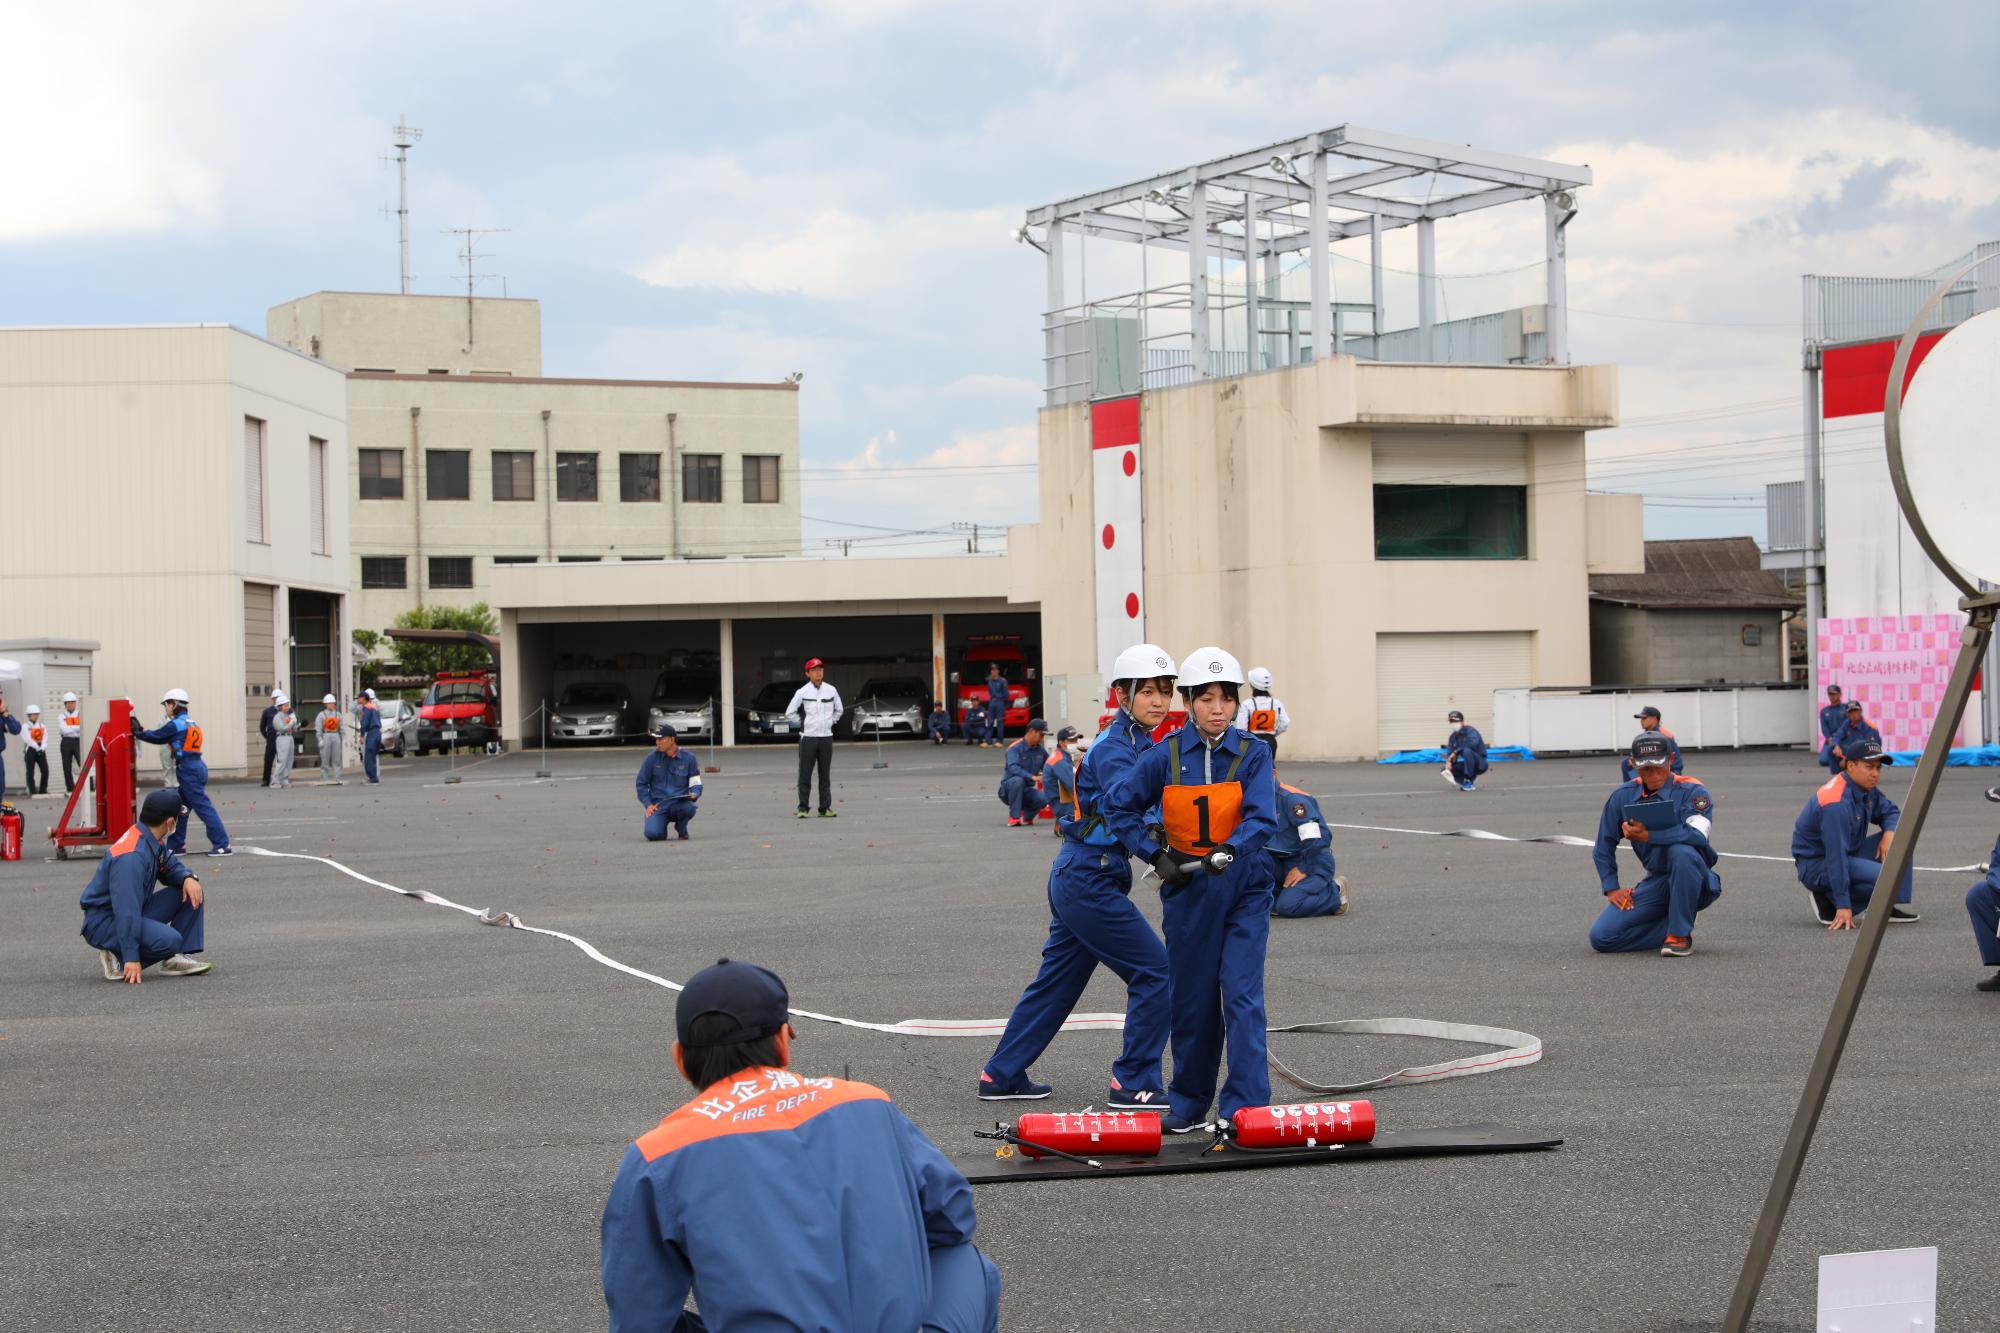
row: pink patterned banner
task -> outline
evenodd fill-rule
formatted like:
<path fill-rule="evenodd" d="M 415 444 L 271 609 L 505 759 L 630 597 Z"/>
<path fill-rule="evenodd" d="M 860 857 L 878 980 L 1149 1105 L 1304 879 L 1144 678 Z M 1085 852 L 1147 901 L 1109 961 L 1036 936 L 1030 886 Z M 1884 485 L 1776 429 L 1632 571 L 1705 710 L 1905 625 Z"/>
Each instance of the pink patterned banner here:
<path fill-rule="evenodd" d="M 1886 750 L 1919 751 L 1925 744 L 1949 680 L 1964 618 L 1944 614 L 1824 619 L 1818 621 L 1817 660 L 1820 686 L 1841 685 L 1846 699 L 1863 703 L 1865 719 L 1882 733 Z M 1969 727 L 1962 719 L 1954 744 L 1968 744 Z"/>

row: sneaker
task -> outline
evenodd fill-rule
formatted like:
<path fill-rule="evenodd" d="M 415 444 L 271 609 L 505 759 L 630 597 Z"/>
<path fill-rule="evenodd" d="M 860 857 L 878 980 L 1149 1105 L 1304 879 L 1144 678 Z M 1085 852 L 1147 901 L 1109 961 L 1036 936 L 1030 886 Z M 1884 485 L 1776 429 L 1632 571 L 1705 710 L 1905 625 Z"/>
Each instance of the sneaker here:
<path fill-rule="evenodd" d="M 1905 905 L 1896 904 L 1891 907 L 1889 915 L 1890 924 L 1900 924 L 1915 923 L 1921 919 L 1919 914 Z"/>
<path fill-rule="evenodd" d="M 818 818 L 837 818 L 838 816 L 836 812 L 830 809 L 823 809 L 818 812 Z"/>
<path fill-rule="evenodd" d="M 796 811 L 795 818 L 802 819 L 810 818 L 810 813 L 808 809 L 801 807 Z"/>
<path fill-rule="evenodd" d="M 1010 817 L 1007 822 L 1009 827 L 1021 827 L 1024 821 L 1018 818 Z"/>
<path fill-rule="evenodd" d="M 1660 952 L 1661 957 L 1689 957 L 1693 951 L 1691 937 L 1668 935 Z"/>
<path fill-rule="evenodd" d="M 1341 895 L 1341 905 L 1329 915 L 1334 917 L 1338 917 L 1346 914 L 1351 906 L 1351 893 L 1346 876 L 1336 875 L 1333 880 Z"/>
<path fill-rule="evenodd" d="M 1815 920 L 1823 926 L 1832 926 L 1835 910 L 1831 898 L 1826 894 L 1815 891 L 1809 891 L 1812 900 Z"/>
<path fill-rule="evenodd" d="M 212 848 L 205 854 L 210 857 L 225 857 L 235 855 L 233 847 L 227 846 Z"/>
<path fill-rule="evenodd" d="M 159 974 L 163 976 L 189 977 L 202 975 L 212 970 L 213 964 L 185 954 L 177 954 L 159 963 Z"/>
<path fill-rule="evenodd" d="M 679 841 L 686 841 L 690 840 L 690 835 L 686 832 L 681 832 L 677 835 Z"/>
<path fill-rule="evenodd" d="M 1476 783 L 1468 781 L 1462 784 L 1460 789 L 1464 792 L 1472 792 L 1476 790 Z"/>
<path fill-rule="evenodd" d="M 122 961 L 118 952 L 108 949 L 96 949 L 99 956 L 104 979 L 110 983 L 123 980 Z M 1996 972 L 1996 977 L 2000 977 L 2000 972 Z"/>
<path fill-rule="evenodd" d="M 1208 1122 L 1204 1119 L 1187 1119 L 1169 1111 L 1162 1115 L 1161 1128 L 1164 1134 L 1184 1134 L 1208 1128 Z"/>
<path fill-rule="evenodd" d="M 1980 991 L 1991 992 L 2000 991 L 2000 970 L 1997 970 L 1986 979 L 1976 984 L 1974 988 Z"/>
<path fill-rule="evenodd" d="M 1164 1113 L 1168 1111 L 1168 1100 L 1164 1091 L 1156 1089 L 1123 1089 L 1115 1081 L 1110 1085 L 1105 1104 L 1108 1109 L 1118 1111 L 1142 1111 Z"/>
<path fill-rule="evenodd" d="M 1044 1099 L 1051 1095 L 1052 1089 L 1051 1085 L 1035 1082 L 1024 1074 L 1016 1083 L 1004 1086 L 995 1081 L 988 1072 L 982 1071 L 979 1079 L 977 1096 L 982 1100 L 992 1101 Z"/>
<path fill-rule="evenodd" d="M 1440 775 L 1449 785 L 1460 786 L 1460 780 L 1452 774 L 1448 767 L 1439 771 Z"/>

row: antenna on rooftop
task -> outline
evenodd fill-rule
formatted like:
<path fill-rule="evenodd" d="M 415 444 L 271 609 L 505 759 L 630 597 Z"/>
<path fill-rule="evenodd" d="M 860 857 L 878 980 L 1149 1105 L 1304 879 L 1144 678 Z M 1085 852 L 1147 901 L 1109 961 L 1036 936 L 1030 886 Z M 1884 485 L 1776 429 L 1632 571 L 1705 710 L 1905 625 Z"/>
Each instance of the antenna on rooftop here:
<path fill-rule="evenodd" d="M 476 272 L 476 260 L 493 257 L 492 252 L 476 252 L 475 237 L 485 234 L 504 234 L 512 229 L 506 228 L 451 228 L 442 231 L 462 238 L 462 247 L 458 256 L 465 267 L 467 309 L 468 349 L 474 341 L 473 313 L 476 281 L 496 275 Z"/>
<path fill-rule="evenodd" d="M 410 291 L 409 237 L 408 222 L 407 152 L 423 134 L 422 129 L 408 126 L 406 114 L 399 116 L 398 124 L 392 129 L 399 175 L 399 203 L 396 211 L 399 223 L 401 293 L 407 295 Z"/>

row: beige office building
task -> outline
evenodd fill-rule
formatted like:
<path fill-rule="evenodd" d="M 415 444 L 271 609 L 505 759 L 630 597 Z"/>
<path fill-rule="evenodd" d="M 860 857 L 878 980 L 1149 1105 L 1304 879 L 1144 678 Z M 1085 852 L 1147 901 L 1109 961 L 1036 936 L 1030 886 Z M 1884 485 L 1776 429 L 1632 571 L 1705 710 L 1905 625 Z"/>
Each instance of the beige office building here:
<path fill-rule="evenodd" d="M 149 726 L 159 718 L 158 699 L 168 687 L 188 689 L 213 774 L 234 777 L 262 760 L 255 722 L 274 684 L 313 701 L 347 680 L 348 515 L 338 496 L 347 445 L 345 378 L 330 367 L 237 328 L 213 325 L 0 329 L 0 454 L 6 457 L 9 511 L 0 528 L 0 606 L 8 637 L 97 641 L 85 718 L 93 735 L 110 698 L 131 697 Z"/>
<path fill-rule="evenodd" d="M 539 304 L 533 300 L 322 292 L 272 308 L 266 319 L 270 337 L 348 371 L 347 505 L 352 527 L 355 626 L 380 630 L 413 606 L 491 603 L 493 567 L 510 564 L 653 561 L 798 554 L 800 543 L 798 393 L 795 385 L 543 377 Z"/>

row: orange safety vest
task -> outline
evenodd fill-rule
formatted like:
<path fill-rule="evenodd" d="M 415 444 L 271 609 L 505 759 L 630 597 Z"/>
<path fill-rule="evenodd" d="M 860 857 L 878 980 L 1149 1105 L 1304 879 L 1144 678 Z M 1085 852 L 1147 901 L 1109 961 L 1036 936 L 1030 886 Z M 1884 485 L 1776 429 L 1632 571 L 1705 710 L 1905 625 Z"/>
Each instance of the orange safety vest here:
<path fill-rule="evenodd" d="M 191 755 L 195 757 L 201 757 L 203 749 L 203 732 L 199 725 L 190 723 L 183 737 L 181 751 L 182 755 Z"/>
<path fill-rule="evenodd" d="M 341 723 L 338 714 L 329 712 L 322 717 L 321 724 L 322 731 L 328 733 L 339 732 Z"/>
<path fill-rule="evenodd" d="M 26 729 L 29 741 L 38 747 L 45 744 L 46 734 L 46 728 L 40 724 L 35 724 Z"/>
<path fill-rule="evenodd" d="M 1242 806 L 1242 785 L 1234 780 L 1244 755 L 1239 750 L 1221 782 L 1201 785 L 1184 785 L 1181 780 L 1180 732 L 1169 736 L 1170 780 L 1161 797 L 1162 820 L 1168 846 L 1181 854 L 1203 857 L 1228 841 L 1240 821 Z"/>
<path fill-rule="evenodd" d="M 1276 733 L 1277 716 L 1274 709 L 1253 709 L 1249 714 L 1247 730 L 1256 735 L 1272 735 Z"/>

